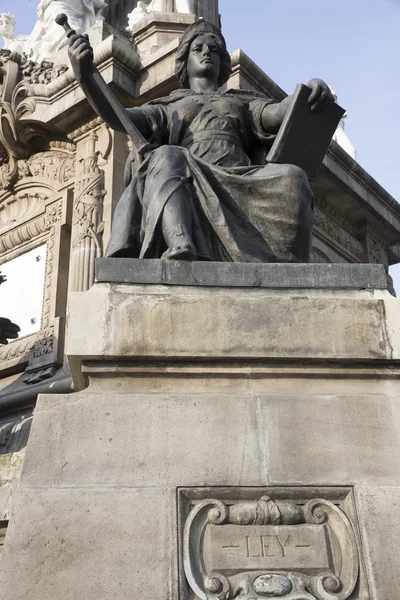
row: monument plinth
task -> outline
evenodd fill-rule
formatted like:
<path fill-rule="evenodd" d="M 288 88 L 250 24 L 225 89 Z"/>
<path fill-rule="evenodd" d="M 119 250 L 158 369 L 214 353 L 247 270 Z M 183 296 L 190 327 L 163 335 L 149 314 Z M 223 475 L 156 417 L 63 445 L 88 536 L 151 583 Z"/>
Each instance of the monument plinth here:
<path fill-rule="evenodd" d="M 155 600 L 283 597 L 309 600 L 386 599 L 400 584 L 396 555 L 392 552 L 399 531 L 397 515 L 400 506 L 398 385 L 400 350 L 398 331 L 400 304 L 387 292 L 384 268 L 376 265 L 343 265 L 217 264 L 107 259 L 97 263 L 97 282 L 88 292 L 71 294 L 68 322 L 68 354 L 78 392 L 71 395 L 43 395 L 38 402 L 19 493 L 2 558 L 3 581 L 9 600 L 34 600 L 113 597 L 117 600 L 147 594 Z"/>
<path fill-rule="evenodd" d="M 42 311 L 28 315 L 32 333 L 0 350 L 0 513 L 1 591 L 8 600 L 138 599 L 145 595 L 154 600 L 241 600 L 388 600 L 400 587 L 396 548 L 400 499 L 399 363 L 399 303 L 387 291 L 387 266 L 399 261 L 400 205 L 330 139 L 343 113 L 326 82 L 314 78 L 288 96 L 240 50 L 230 55 L 219 27 L 218 0 L 110 0 L 104 22 L 101 0 L 41 1 L 39 22 L 24 46 L 36 52 L 24 57 L 10 51 L 20 45 L 10 15 L 0 15 L 0 30 L 8 49 L 0 52 L 0 108 L 3 119 L 0 147 L 0 252 L 5 274 L 15 273 L 23 256 L 43 263 L 32 287 L 43 302 Z M 4 318 L 6 341 L 14 332 Z"/>

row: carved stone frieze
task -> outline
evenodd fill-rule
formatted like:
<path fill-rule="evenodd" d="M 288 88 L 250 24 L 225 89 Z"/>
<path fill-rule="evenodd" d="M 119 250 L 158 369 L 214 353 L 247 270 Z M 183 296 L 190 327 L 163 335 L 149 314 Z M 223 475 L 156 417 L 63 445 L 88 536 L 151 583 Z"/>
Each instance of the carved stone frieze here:
<path fill-rule="evenodd" d="M 52 377 L 56 373 L 57 351 L 57 345 L 55 325 L 51 325 L 45 329 L 42 329 L 39 333 L 32 351 L 28 368 L 23 379 L 27 385 L 31 385 Z"/>
<path fill-rule="evenodd" d="M 0 346 L 0 366 L 3 361 L 4 362 L 19 358 L 28 355 L 34 347 L 38 334 L 36 333 L 12 342 L 6 346 Z"/>
<path fill-rule="evenodd" d="M 41 331 L 36 341 L 35 346 L 33 350 L 33 359 L 41 359 L 45 356 L 53 354 L 54 346 L 54 326 L 51 326 L 46 329 Z"/>
<path fill-rule="evenodd" d="M 19 178 L 30 177 L 49 180 L 56 184 L 62 184 L 74 179 L 75 175 L 75 156 L 61 151 L 39 152 L 27 160 L 22 160 L 18 161 L 18 172 Z"/>
<path fill-rule="evenodd" d="M 46 60 L 40 63 L 36 63 L 23 57 L 20 66 L 23 80 L 31 84 L 49 84 L 55 79 L 59 77 L 67 71 L 68 71 L 68 65 L 53 64 L 52 62 Z"/>
<path fill-rule="evenodd" d="M 233 502 L 210 498 L 195 503 L 184 525 L 183 544 L 183 557 L 185 576 L 193 597 L 199 600 L 230 600 L 236 598 L 243 600 L 261 600 L 265 598 L 280 597 L 290 600 L 346 600 L 351 598 L 359 580 L 360 568 L 358 548 L 354 529 L 348 517 L 336 503 L 320 498 L 310 499 L 304 503 L 287 500 L 274 500 L 269 495 L 260 493 L 258 500 Z"/>
<path fill-rule="evenodd" d="M 327 214 L 318 208 L 317 210 L 314 223 L 315 227 L 321 230 L 357 259 L 361 261 L 363 256 L 363 247 L 361 243 Z"/>
<path fill-rule="evenodd" d="M 68 70 L 68 65 L 53 64 L 52 62 L 46 60 L 39 63 L 34 62 L 28 59 L 26 56 L 13 53 L 9 50 L 3 48 L 0 52 L 0 67 L 4 67 L 10 59 L 18 63 L 19 67 L 19 73 L 24 81 L 31 84 L 47 84 L 57 78 Z"/>

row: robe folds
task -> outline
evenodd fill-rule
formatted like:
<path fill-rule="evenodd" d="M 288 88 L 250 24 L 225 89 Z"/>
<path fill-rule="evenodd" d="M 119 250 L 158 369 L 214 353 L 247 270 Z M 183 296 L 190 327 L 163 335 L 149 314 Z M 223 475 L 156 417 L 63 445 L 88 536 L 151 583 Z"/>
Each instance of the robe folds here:
<path fill-rule="evenodd" d="M 308 262 L 314 213 L 314 201 L 306 174 L 298 166 L 277 164 L 253 164 L 254 157 L 260 148 L 268 148 L 276 136 L 268 132 L 268 125 L 262 117 L 264 108 L 273 101 L 258 93 L 238 90 L 224 92 L 199 94 L 189 90 L 180 90 L 141 107 L 150 127 L 155 148 L 139 166 L 135 161 L 135 151 L 131 153 L 126 166 L 126 189 L 115 210 L 111 235 L 106 256 L 159 258 L 166 249 L 161 226 L 164 208 L 177 189 L 183 186 L 192 210 L 192 237 L 199 259 L 217 261 L 260 262 Z"/>

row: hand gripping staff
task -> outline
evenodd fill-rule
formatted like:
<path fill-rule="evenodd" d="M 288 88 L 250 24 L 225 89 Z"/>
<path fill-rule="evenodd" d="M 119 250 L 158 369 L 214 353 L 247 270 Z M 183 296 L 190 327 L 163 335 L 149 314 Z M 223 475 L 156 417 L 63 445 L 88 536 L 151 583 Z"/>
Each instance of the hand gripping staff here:
<path fill-rule="evenodd" d="M 139 162 L 143 161 L 146 154 L 154 148 L 142 135 L 131 120 L 123 107 L 111 91 L 92 61 L 91 66 L 91 74 L 95 82 L 111 106 L 133 144 L 138 156 Z M 64 14 L 59 14 L 54 21 L 58 24 L 63 27 L 68 39 L 77 33 L 69 26 L 68 17 Z"/>

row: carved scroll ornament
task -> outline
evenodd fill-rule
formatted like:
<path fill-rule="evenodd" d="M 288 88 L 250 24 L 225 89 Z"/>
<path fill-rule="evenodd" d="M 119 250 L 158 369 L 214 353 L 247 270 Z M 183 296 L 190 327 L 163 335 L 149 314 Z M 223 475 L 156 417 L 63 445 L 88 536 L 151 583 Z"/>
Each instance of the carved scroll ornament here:
<path fill-rule="evenodd" d="M 0 188 L 7 189 L 18 179 L 18 161 L 28 158 L 32 153 L 31 141 L 38 136 L 46 138 L 53 137 L 43 123 L 36 121 L 30 121 L 24 118 L 32 114 L 35 109 L 35 103 L 30 94 L 30 89 L 33 81 L 42 80 L 38 73 L 42 73 L 44 81 L 48 82 L 62 74 L 63 70 L 54 70 L 52 63 L 44 63 L 40 66 L 34 65 L 19 54 L 2 50 L 0 54 Z M 58 137 L 64 138 L 63 134 L 57 133 Z"/>
<path fill-rule="evenodd" d="M 355 535 L 351 523 L 341 509 L 327 500 L 317 499 L 309 501 L 304 505 L 285 502 L 276 502 L 264 495 L 259 502 L 251 502 L 228 505 L 221 501 L 212 499 L 203 501 L 195 506 L 186 521 L 184 533 L 184 566 L 186 578 L 195 598 L 202 600 L 230 600 L 236 598 L 243 600 L 258 600 L 277 597 L 289 600 L 347 600 L 354 591 L 359 575 L 359 558 Z"/>

